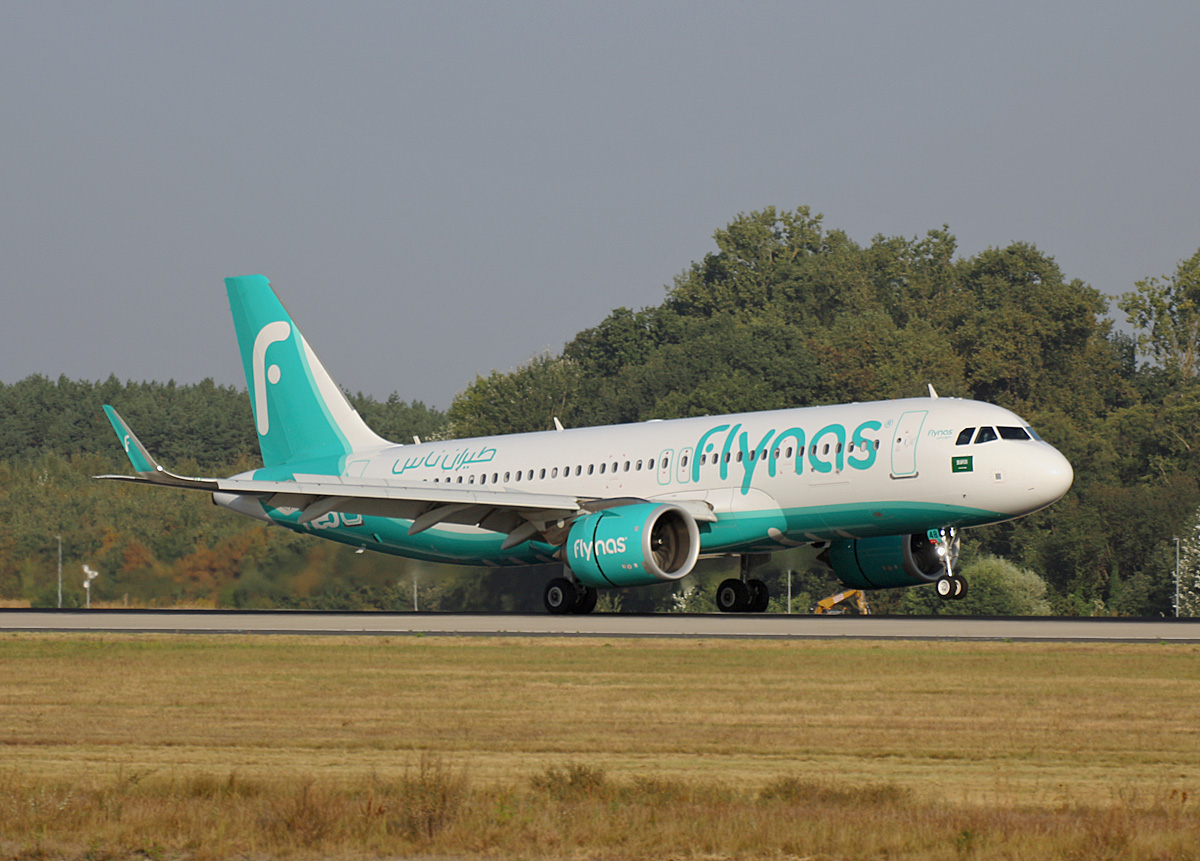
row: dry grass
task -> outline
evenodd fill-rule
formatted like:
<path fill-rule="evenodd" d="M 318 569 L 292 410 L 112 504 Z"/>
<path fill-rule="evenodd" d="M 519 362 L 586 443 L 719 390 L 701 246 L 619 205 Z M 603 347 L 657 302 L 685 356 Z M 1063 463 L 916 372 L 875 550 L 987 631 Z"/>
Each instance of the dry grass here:
<path fill-rule="evenodd" d="M 491 639 L 90 636 L 6 634 L 0 642 L 0 856 L 148 856 L 152 857 L 462 855 L 550 857 L 1098 858 L 1200 858 L 1200 649 L 1190 646 Z"/>

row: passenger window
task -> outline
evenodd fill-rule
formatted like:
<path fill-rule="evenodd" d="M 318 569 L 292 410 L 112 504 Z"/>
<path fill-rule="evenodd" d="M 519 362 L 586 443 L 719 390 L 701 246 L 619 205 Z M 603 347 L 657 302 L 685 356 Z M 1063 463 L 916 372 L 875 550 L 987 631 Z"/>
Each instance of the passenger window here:
<path fill-rule="evenodd" d="M 505 483 L 508 483 L 510 480 L 510 473 L 506 471 L 504 478 Z"/>
<path fill-rule="evenodd" d="M 628 460 L 624 464 L 624 471 L 626 472 L 630 471 L 631 464 Z"/>
<path fill-rule="evenodd" d="M 540 471 L 539 478 L 544 479 L 545 479 L 546 475 L 546 471 L 544 467 Z"/>
<path fill-rule="evenodd" d="M 593 474 L 594 472 L 594 468 L 595 468 L 593 464 L 589 464 L 588 469 L 588 474 L 589 476 Z"/>
<path fill-rule="evenodd" d="M 1022 427 L 1002 427 L 997 428 L 1001 439 L 1010 440 L 1027 440 L 1030 438 Z"/>
<path fill-rule="evenodd" d="M 681 458 L 681 466 L 686 467 L 687 467 L 688 463 L 688 456 L 684 454 Z"/>
<path fill-rule="evenodd" d="M 975 431 L 974 427 L 963 429 L 958 436 L 955 444 L 960 446 L 969 444 Z"/>
<path fill-rule="evenodd" d="M 990 427 L 981 427 L 978 432 L 975 439 L 976 444 L 984 443 L 998 439 L 998 437 L 994 429 Z"/>
<path fill-rule="evenodd" d="M 486 485 L 487 483 L 487 476 L 486 474 L 482 474 L 480 478 L 480 484 L 482 485 Z"/>
<path fill-rule="evenodd" d="M 515 479 L 517 482 L 521 481 L 522 476 L 522 472 L 518 471 L 515 475 Z"/>
<path fill-rule="evenodd" d="M 641 471 L 643 465 L 643 461 L 639 459 L 636 463 L 636 469 L 637 471 Z"/>
<path fill-rule="evenodd" d="M 599 471 L 601 475 L 605 474 L 606 470 L 606 465 L 605 463 L 601 463 L 599 469 Z"/>
<path fill-rule="evenodd" d="M 792 457 L 792 449 L 790 446 L 785 449 L 785 457 L 790 458 Z"/>
<path fill-rule="evenodd" d="M 736 455 L 736 460 L 737 462 L 741 462 L 743 458 L 743 453 L 739 450 Z"/>

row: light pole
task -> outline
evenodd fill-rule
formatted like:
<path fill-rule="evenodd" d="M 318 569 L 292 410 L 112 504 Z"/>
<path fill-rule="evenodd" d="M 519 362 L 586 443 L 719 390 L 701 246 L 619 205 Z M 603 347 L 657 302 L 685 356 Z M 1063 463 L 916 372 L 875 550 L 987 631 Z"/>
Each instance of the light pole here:
<path fill-rule="evenodd" d="M 1175 591 L 1174 612 L 1175 618 L 1179 618 L 1179 579 L 1180 557 L 1180 539 L 1177 537 L 1174 538 L 1176 552 L 1175 557 Z"/>
<path fill-rule="evenodd" d="M 58 576 L 57 580 L 58 592 L 58 608 L 62 609 L 62 536 L 57 534 L 58 548 L 58 561 L 57 572 Z"/>

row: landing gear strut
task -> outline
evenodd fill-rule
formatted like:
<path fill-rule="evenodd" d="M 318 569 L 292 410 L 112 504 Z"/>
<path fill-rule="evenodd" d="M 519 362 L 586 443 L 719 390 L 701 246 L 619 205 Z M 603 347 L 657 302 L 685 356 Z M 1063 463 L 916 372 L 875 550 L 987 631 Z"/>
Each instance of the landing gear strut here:
<path fill-rule="evenodd" d="M 555 577 L 547 583 L 544 593 L 544 603 L 547 611 L 553 614 L 587 614 L 593 611 L 598 599 L 598 593 L 596 589 L 568 579 L 564 577 Z"/>
<path fill-rule="evenodd" d="M 769 605 L 770 595 L 769 589 L 763 581 L 748 577 L 752 568 L 770 556 L 746 554 L 740 557 L 741 579 L 727 579 L 719 585 L 715 597 L 718 609 L 722 612 L 764 612 Z"/>
<path fill-rule="evenodd" d="M 961 540 L 954 528 L 931 530 L 929 537 L 937 542 L 939 555 L 943 562 L 945 573 L 936 582 L 937 595 L 946 600 L 960 600 L 968 594 L 968 585 L 965 579 L 953 571 L 953 565 L 959 555 Z"/>

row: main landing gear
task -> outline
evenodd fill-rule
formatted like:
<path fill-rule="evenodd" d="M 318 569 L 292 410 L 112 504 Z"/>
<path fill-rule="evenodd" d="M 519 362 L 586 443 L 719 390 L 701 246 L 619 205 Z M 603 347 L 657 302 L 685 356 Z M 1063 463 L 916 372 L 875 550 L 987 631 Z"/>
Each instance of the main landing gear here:
<path fill-rule="evenodd" d="M 958 559 L 961 541 L 955 529 L 949 528 L 930 533 L 930 538 L 937 542 L 937 551 L 943 562 L 945 574 L 936 581 L 935 587 L 938 595 L 945 600 L 960 600 L 966 597 L 968 590 L 967 580 L 953 572 L 953 565 Z"/>
<path fill-rule="evenodd" d="M 766 611 L 770 598 L 769 589 L 763 581 L 749 577 L 751 568 L 770 557 L 750 554 L 740 556 L 741 579 L 727 579 L 720 584 L 715 595 L 715 599 L 718 609 L 722 612 L 747 612 L 760 613 Z"/>
<path fill-rule="evenodd" d="M 550 580 L 544 591 L 544 603 L 547 611 L 553 614 L 588 614 L 594 610 L 598 599 L 598 593 L 596 589 L 568 579 L 564 577 L 557 577 Z"/>

